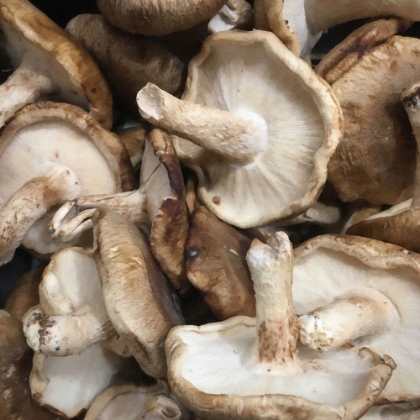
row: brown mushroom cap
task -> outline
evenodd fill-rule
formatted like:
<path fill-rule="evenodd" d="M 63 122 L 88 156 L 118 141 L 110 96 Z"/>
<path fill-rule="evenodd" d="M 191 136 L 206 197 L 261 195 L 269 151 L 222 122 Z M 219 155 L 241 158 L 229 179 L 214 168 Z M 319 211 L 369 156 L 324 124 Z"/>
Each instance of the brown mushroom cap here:
<path fill-rule="evenodd" d="M 418 59 L 420 48 L 420 40 L 410 37 L 394 36 L 386 42 L 368 51 L 352 67 L 333 83 L 332 87 L 343 111 L 344 118 L 343 137 L 328 165 L 328 176 L 343 201 L 365 200 L 373 204 L 396 204 L 410 197 L 412 193 L 412 186 L 415 167 L 416 145 L 408 119 L 400 100 L 400 94 L 403 89 L 419 80 Z"/>
<path fill-rule="evenodd" d="M 69 38 L 67 33 L 28 1 L 24 0 L 1 0 L 0 5 L 0 22 L 1 28 L 7 39 L 7 46 L 8 52 L 15 67 L 20 67 L 14 72 L 15 79 L 22 69 L 27 69 L 27 76 L 32 73 L 40 75 L 47 91 L 36 93 L 40 96 L 48 92 L 63 101 L 78 105 L 85 109 L 106 128 L 110 128 L 112 124 L 112 98 L 107 85 L 96 64 L 86 51 Z M 11 86 L 12 91 L 18 96 L 18 92 L 33 90 L 23 79 Z M 2 97 L 2 122 L 10 118 L 17 109 L 13 109 L 11 115 L 5 115 L 10 107 Z M 27 102 L 15 104 L 18 108 L 25 106 Z M 9 84 L 13 83 L 11 75 Z M 7 81 L 2 88 L 9 85 Z M 38 98 L 34 97 L 28 100 L 30 101 Z"/>
<path fill-rule="evenodd" d="M 108 22 L 124 31 L 134 33 L 140 33 L 146 35 L 165 35 L 174 32 L 188 29 L 201 22 L 215 15 L 227 0 L 186 0 L 182 1 L 162 0 L 147 0 L 143 1 L 135 0 L 129 0 L 122 2 L 115 0 L 98 0 L 97 4 L 101 12 Z"/>
<path fill-rule="evenodd" d="M 203 206 L 200 206 L 192 213 L 187 243 L 185 248 L 187 276 L 193 285 L 203 293 L 205 301 L 215 315 L 222 320 L 238 315 L 255 316 L 255 296 L 249 271 L 245 258 L 247 252 L 251 244 L 251 240 L 229 225 L 219 219 Z"/>
<path fill-rule="evenodd" d="M 123 32 L 108 24 L 101 15 L 89 14 L 75 16 L 67 25 L 66 29 L 70 34 L 79 40 L 95 60 L 102 71 L 110 86 L 117 106 L 131 115 L 138 118 L 138 113 L 135 100 L 137 92 L 148 82 L 153 82 L 164 90 L 176 95 L 181 93 L 184 81 L 184 64 L 156 39 L 148 38 Z"/>

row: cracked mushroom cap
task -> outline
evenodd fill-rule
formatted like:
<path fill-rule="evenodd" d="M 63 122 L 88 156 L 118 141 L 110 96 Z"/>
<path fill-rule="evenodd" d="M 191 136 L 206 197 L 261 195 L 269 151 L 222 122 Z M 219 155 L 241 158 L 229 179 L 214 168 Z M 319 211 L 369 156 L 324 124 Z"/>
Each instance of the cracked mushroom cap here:
<path fill-rule="evenodd" d="M 343 137 L 328 165 L 328 177 L 343 201 L 351 201 L 364 200 L 372 204 L 396 204 L 411 197 L 416 160 L 416 144 L 409 121 L 400 99 L 401 91 L 419 80 L 418 63 L 420 40 L 410 37 L 394 36 L 385 42 L 369 50 L 340 77 L 331 86 L 341 106 L 344 118 Z"/>
<path fill-rule="evenodd" d="M 217 323 L 200 326 L 177 326 L 169 333 L 166 345 L 169 383 L 173 392 L 186 406 L 199 415 L 211 419 L 295 419 L 299 418 L 324 419 L 357 419 L 375 402 L 390 376 L 394 365 L 388 356 L 384 360 L 366 348 L 362 350 L 355 347 L 321 354 L 297 344 L 297 324 L 292 302 L 292 247 L 286 235 L 281 232 L 268 239 L 266 245 L 254 239 L 247 256 L 256 295 L 256 318 L 239 316 Z"/>
<path fill-rule="evenodd" d="M 177 95 L 181 93 L 184 81 L 184 63 L 156 39 L 148 38 L 123 32 L 108 24 L 102 16 L 97 14 L 83 14 L 75 17 L 67 24 L 66 29 L 70 34 L 79 40 L 95 60 L 102 71 L 112 90 L 115 101 L 119 108 L 127 111 L 132 115 L 138 118 L 138 113 L 135 100 L 137 92 L 148 82 L 153 82 L 167 92 Z"/>
<path fill-rule="evenodd" d="M 326 166 L 338 143 L 341 133 L 341 114 L 340 109 L 329 87 L 315 75 L 311 68 L 287 49 L 272 33 L 255 30 L 250 32 L 226 31 L 214 34 L 207 39 L 200 54 L 191 61 L 186 89 L 181 100 L 171 97 L 149 84 L 138 93 L 137 101 L 141 115 L 155 125 L 177 136 L 174 141 L 179 158 L 196 172 L 199 179 L 198 196 L 206 206 L 222 220 L 242 228 L 267 224 L 275 220 L 299 214 L 315 202 L 326 180 Z"/>
<path fill-rule="evenodd" d="M 420 316 L 420 257 L 416 254 L 394 245 L 374 240 L 346 235 L 321 235 L 306 242 L 295 249 L 293 296 L 296 311 L 300 316 L 301 341 L 315 349 L 328 351 L 348 343 L 359 346 L 366 346 L 381 354 L 385 353 L 391 355 L 397 366 L 389 382 L 381 394 L 381 399 L 385 401 L 407 401 L 420 396 L 420 380 L 414 367 L 419 365 L 418 343 L 420 342 L 419 322 Z"/>
<path fill-rule="evenodd" d="M 146 35 L 160 36 L 189 29 L 203 21 L 208 19 L 215 15 L 218 11 L 226 2 L 226 0 L 186 0 L 182 1 L 162 0 L 127 0 L 122 2 L 117 0 L 97 0 L 98 9 L 108 22 L 126 32 L 136 33 Z"/>
<path fill-rule="evenodd" d="M 1 29 L 7 40 L 6 45 L 7 51 L 16 70 L 0 88 L 2 98 L 0 105 L 1 112 L 0 127 L 21 107 L 47 94 L 51 94 L 52 98 L 77 105 L 85 109 L 106 128 L 110 128 L 112 124 L 112 98 L 108 87 L 96 64 L 87 52 L 77 43 L 72 40 L 65 31 L 29 2 L 25 0 L 1 0 L 0 5 L 0 23 Z"/>
<path fill-rule="evenodd" d="M 106 130 L 92 117 L 80 108 L 69 104 L 49 102 L 39 102 L 28 106 L 20 110 L 4 129 L 0 138 L 0 214 L 2 218 L 0 246 L 3 262 L 11 258 L 15 249 L 23 241 L 24 246 L 40 255 L 51 254 L 64 245 L 59 241 L 52 241 L 46 227 L 51 217 L 49 212 L 66 200 L 88 194 L 111 193 L 134 188 L 137 184 L 127 151 L 115 135 Z"/>

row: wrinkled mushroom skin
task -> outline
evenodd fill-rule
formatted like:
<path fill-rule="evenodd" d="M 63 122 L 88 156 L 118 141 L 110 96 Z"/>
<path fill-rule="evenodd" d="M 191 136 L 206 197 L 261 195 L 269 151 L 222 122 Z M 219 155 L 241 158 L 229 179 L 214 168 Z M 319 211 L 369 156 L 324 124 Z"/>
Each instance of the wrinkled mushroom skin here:
<path fill-rule="evenodd" d="M 220 8 L 226 3 L 226 0 L 187 0 L 182 2 L 167 0 L 135 0 L 129 1 L 107 0 L 98 0 L 97 4 L 105 19 L 113 25 L 127 32 L 158 36 L 169 34 L 173 32 L 185 30 L 215 15 Z"/>
<path fill-rule="evenodd" d="M 87 52 L 72 41 L 66 32 L 28 1 L 24 0 L 1 0 L 0 5 L 0 21 L 1 27 L 6 36 L 12 41 L 8 52 L 14 65 L 17 69 L 9 80 L 0 87 L 2 101 L 12 101 L 5 107 L 1 106 L 0 125 L 10 118 L 19 108 L 46 94 L 56 94 L 67 102 L 80 106 L 86 110 L 106 128 L 110 128 L 112 124 L 112 98 L 108 87 L 96 64 Z M 21 71 L 30 72 L 32 78 L 35 82 L 34 88 L 23 79 L 18 76 Z M 19 99 L 19 94 L 31 91 L 33 88 L 36 92 L 36 96 Z"/>

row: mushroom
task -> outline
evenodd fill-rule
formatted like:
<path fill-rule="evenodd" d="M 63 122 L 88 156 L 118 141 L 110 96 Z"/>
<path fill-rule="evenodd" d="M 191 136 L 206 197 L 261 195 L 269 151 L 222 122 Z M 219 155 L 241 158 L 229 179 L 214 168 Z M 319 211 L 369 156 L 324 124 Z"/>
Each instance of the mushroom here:
<path fill-rule="evenodd" d="M 192 214 L 191 218 L 188 238 L 185 249 L 186 259 L 186 273 L 192 285 L 201 291 L 207 304 L 215 315 L 222 320 L 238 315 L 255 316 L 255 300 L 253 287 L 248 267 L 246 263 L 245 256 L 251 244 L 251 240 L 236 229 L 220 220 L 203 206 L 199 206 Z"/>
<path fill-rule="evenodd" d="M 18 420 L 22 419 L 29 420 L 58 420 L 57 416 L 51 413 L 34 402 L 31 397 L 27 378 L 31 368 L 31 351 L 27 345 L 23 334 L 21 322 L 4 310 L 0 310 L 0 417 L 5 420 Z"/>
<path fill-rule="evenodd" d="M 132 164 L 134 170 L 137 171 L 140 167 L 141 162 L 144 150 L 145 143 L 146 139 L 146 133 L 143 127 L 139 125 L 123 128 L 116 130 L 116 134 L 117 134 L 120 140 L 125 146 L 130 156 L 130 160 Z"/>
<path fill-rule="evenodd" d="M 333 83 L 332 87 L 343 111 L 344 118 L 343 137 L 328 165 L 328 177 L 343 201 L 365 201 L 375 205 L 389 204 L 393 205 L 408 199 L 412 193 L 412 186 L 415 167 L 415 140 L 411 134 L 409 121 L 400 100 L 400 91 L 418 81 L 417 61 L 420 48 L 420 40 L 396 35 L 368 51 Z M 366 94 L 360 95 L 360 90 Z"/>
<path fill-rule="evenodd" d="M 16 248 L 21 244 L 40 255 L 47 255 L 63 247 L 63 243 L 50 239 L 47 229 L 52 211 L 67 200 L 74 199 L 83 194 L 111 193 L 131 189 L 137 185 L 127 151 L 115 135 L 106 130 L 91 116 L 80 108 L 73 105 L 49 102 L 37 102 L 21 109 L 3 130 L 0 139 L 0 265 L 10 261 Z"/>
<path fill-rule="evenodd" d="M 148 82 L 153 82 L 164 90 L 176 95 L 182 92 L 184 80 L 184 65 L 182 61 L 168 50 L 159 40 L 135 35 L 120 31 L 106 22 L 102 15 L 95 14 L 83 14 L 75 17 L 68 22 L 66 29 L 70 34 L 80 41 L 95 60 L 102 71 L 112 90 L 114 99 L 119 110 L 138 118 L 138 113 L 135 100 L 137 92 Z"/>
<path fill-rule="evenodd" d="M 245 0 L 228 0 L 214 16 L 210 20 L 208 24 L 208 28 L 211 33 L 219 32 L 224 30 L 241 29 L 245 29 L 252 26 L 253 14 L 253 10 L 251 4 Z"/>
<path fill-rule="evenodd" d="M 197 0 L 190 0 L 182 2 L 174 2 L 170 0 L 144 1 L 129 0 L 122 2 L 115 0 L 98 0 L 97 3 L 99 10 L 108 22 L 124 31 L 132 33 L 147 35 L 160 36 L 188 29 L 214 16 L 222 7 L 226 2 L 226 0 L 209 0 L 205 1 Z"/>
<path fill-rule="evenodd" d="M 70 227 L 78 232 L 94 228 L 94 257 L 101 280 L 104 300 L 107 313 L 112 324 L 132 353 L 145 373 L 157 379 L 166 377 L 166 362 L 164 352 L 164 342 L 169 331 L 173 326 L 182 323 L 182 318 L 174 302 L 174 297 L 168 283 L 151 255 L 144 235 L 125 217 L 104 207 L 85 210 L 69 222 Z"/>
<path fill-rule="evenodd" d="M 420 244 L 418 232 L 418 221 L 420 202 L 420 83 L 416 83 L 412 86 L 404 90 L 401 95 L 402 103 L 408 115 L 417 143 L 417 158 L 416 167 L 413 185 L 413 197 L 382 212 L 379 212 L 372 216 L 355 224 L 347 229 L 347 234 L 369 237 L 380 240 L 393 243 L 415 252 L 420 252 Z"/>
<path fill-rule="evenodd" d="M 297 344 L 298 331 L 297 319 L 292 303 L 292 247 L 285 233 L 279 232 L 264 244 L 255 238 L 247 255 L 247 261 L 250 269 L 256 295 L 256 318 L 240 316 L 223 321 L 198 327 L 192 326 L 178 326 L 171 330 L 166 342 L 169 383 L 174 394 L 189 408 L 200 416 L 216 419 L 295 419 L 299 418 L 324 419 L 357 419 L 376 401 L 387 382 L 395 366 L 390 358 L 386 356 L 382 359 L 370 350 L 353 347 L 324 353 L 318 353 Z"/>
<path fill-rule="evenodd" d="M 118 194 L 110 194 L 94 196 L 84 196 L 72 203 L 66 203 L 53 219 L 51 227 L 54 237 L 73 239 L 79 231 L 75 230 L 70 220 L 79 209 L 83 209 L 99 207 L 108 208 L 122 214 L 135 224 L 140 227 L 145 225 L 150 228 L 149 238 L 151 251 L 163 271 L 177 289 L 182 289 L 190 285 L 185 277 L 184 262 L 184 250 L 188 232 L 188 221 L 184 183 L 179 161 L 169 136 L 161 130 L 156 129 L 151 131 L 146 142 L 140 174 L 140 189 Z M 75 224 L 80 223 L 76 219 Z"/>
<path fill-rule="evenodd" d="M 5 47 L 15 69 L 9 78 L 0 87 L 1 109 L 0 122 L 0 127 L 4 125 L 19 108 L 49 94 L 50 98 L 78 105 L 86 110 L 106 128 L 110 128 L 112 124 L 112 98 L 108 87 L 96 64 L 86 51 L 71 39 L 65 31 L 34 6 L 28 0 L 1 0 L 0 5 L 0 27 L 5 39 Z"/>
<path fill-rule="evenodd" d="M 114 420 L 117 418 L 123 418 L 126 420 L 177 420 L 182 419 L 187 420 L 189 417 L 186 409 L 182 410 L 176 400 L 172 398 L 166 386 L 162 382 L 157 384 L 138 386 L 131 384 L 120 385 L 111 387 L 104 391 L 96 397 L 86 414 L 83 420 Z"/>
<path fill-rule="evenodd" d="M 250 32 L 230 31 L 219 32 L 207 38 L 201 53 L 191 61 L 186 89 L 181 101 L 149 83 L 138 93 L 137 101 L 141 115 L 151 123 L 177 136 L 174 143 L 181 160 L 195 171 L 199 180 L 198 197 L 217 217 L 230 224 L 243 228 L 266 224 L 279 219 L 299 214 L 315 202 L 326 180 L 326 165 L 339 140 L 341 116 L 340 109 L 327 85 L 317 77 L 307 63 L 294 56 L 272 33 L 254 30 Z"/>
<path fill-rule="evenodd" d="M 420 256 L 397 246 L 379 241 L 345 235 L 321 235 L 306 242 L 294 250 L 295 258 L 293 292 L 294 305 L 299 316 L 300 341 L 316 350 L 327 352 L 345 345 L 367 346 L 375 352 L 390 354 L 397 366 L 390 380 L 380 396 L 381 402 L 406 401 L 420 397 L 420 382 L 415 367 L 419 365 L 418 343 L 420 339 L 419 325 L 420 273 Z"/>

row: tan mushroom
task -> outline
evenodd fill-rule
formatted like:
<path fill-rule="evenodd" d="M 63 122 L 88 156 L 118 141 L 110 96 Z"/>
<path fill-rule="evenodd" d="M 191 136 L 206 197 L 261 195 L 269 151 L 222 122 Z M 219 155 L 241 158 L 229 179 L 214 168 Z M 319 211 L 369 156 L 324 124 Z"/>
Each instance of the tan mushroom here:
<path fill-rule="evenodd" d="M 218 11 L 226 2 L 226 0 L 189 0 L 181 2 L 174 2 L 170 0 L 147 1 L 129 0 L 122 2 L 115 0 L 98 0 L 97 3 L 99 9 L 108 22 L 126 32 L 136 33 L 158 36 L 169 34 L 174 32 L 186 30 L 215 15 Z"/>
<path fill-rule="evenodd" d="M 380 402 L 407 401 L 420 397 L 420 382 L 416 368 L 419 364 L 418 342 L 420 341 L 419 325 L 420 273 L 420 256 L 395 245 L 369 239 L 347 235 L 321 235 L 306 242 L 294 250 L 295 260 L 293 276 L 293 298 L 296 311 L 299 315 L 300 341 L 316 350 L 326 352 L 347 345 L 367 346 L 376 352 L 392 355 L 397 366 L 390 380 L 380 395 Z"/>
<path fill-rule="evenodd" d="M 357 419 L 378 399 L 395 366 L 389 356 L 383 360 L 376 354 L 366 349 L 350 348 L 323 354 L 298 345 L 297 340 L 298 331 L 297 320 L 292 303 L 292 248 L 286 234 L 278 233 L 267 240 L 267 246 L 254 239 L 247 256 L 256 295 L 256 318 L 237 316 L 222 322 L 200 326 L 178 326 L 171 331 L 166 342 L 169 384 L 181 402 L 200 416 L 211 419 L 296 419 L 301 418 L 320 419 Z"/>
<path fill-rule="evenodd" d="M 6 49 L 15 69 L 11 76 L 0 87 L 1 104 L 0 127 L 4 125 L 18 109 L 46 95 L 52 95 L 49 99 L 55 99 L 78 105 L 86 110 L 106 128 L 110 128 L 112 124 L 112 98 L 107 85 L 96 64 L 86 51 L 73 41 L 66 32 L 28 1 L 24 0 L 1 0 L 0 5 L 0 26 L 5 38 Z"/>
<path fill-rule="evenodd" d="M 413 194 L 412 198 L 374 215 L 353 225 L 347 229 L 346 233 L 353 235 L 365 236 L 384 241 L 390 242 L 416 252 L 420 252 L 420 245 L 418 223 L 420 200 L 420 151 L 419 147 L 420 143 L 420 83 L 417 83 L 402 92 L 402 103 L 408 115 L 417 143 L 417 158 L 413 186 Z"/>
<path fill-rule="evenodd" d="M 225 31 L 214 34 L 207 39 L 200 54 L 191 61 L 186 91 L 180 101 L 150 83 L 138 93 L 137 101 L 141 115 L 153 124 L 179 136 L 175 138 L 176 150 L 181 159 L 196 172 L 199 180 L 198 197 L 210 210 L 227 223 L 243 228 L 261 225 L 302 212 L 316 201 L 326 179 L 326 165 L 340 138 L 341 113 L 333 95 L 324 82 L 317 78 L 308 64 L 296 57 L 271 33 L 256 30 L 249 32 Z"/>
<path fill-rule="evenodd" d="M 159 40 L 125 33 L 108 24 L 102 16 L 97 14 L 83 14 L 75 17 L 68 22 L 66 29 L 70 34 L 80 41 L 95 60 L 102 71 L 111 88 L 115 102 L 120 111 L 138 118 L 138 113 L 135 100 L 137 92 L 148 82 L 153 82 L 164 90 L 176 95 L 182 92 L 184 80 L 184 63 L 168 50 Z"/>
<path fill-rule="evenodd" d="M 76 198 L 84 194 L 108 193 L 131 189 L 137 184 L 127 151 L 115 135 L 106 130 L 90 115 L 78 107 L 68 104 L 48 102 L 39 102 L 22 108 L 3 130 L 0 139 L 0 263 L 9 262 L 15 250 L 22 242 L 24 246 L 40 255 L 47 255 L 64 246 L 62 242 L 52 240 L 48 234 L 47 227 L 53 210 L 67 200 Z"/>
<path fill-rule="evenodd" d="M 343 137 L 328 165 L 328 177 L 343 201 L 352 201 L 363 200 L 375 205 L 389 204 L 394 205 L 411 197 L 415 163 L 415 154 L 416 146 L 408 119 L 400 100 L 401 91 L 419 80 L 419 75 L 417 69 L 418 51 L 420 51 L 420 40 L 409 37 L 395 36 L 368 51 L 333 83 L 332 87 L 343 111 L 344 118 Z M 363 91 L 363 95 L 358 94 Z"/>

